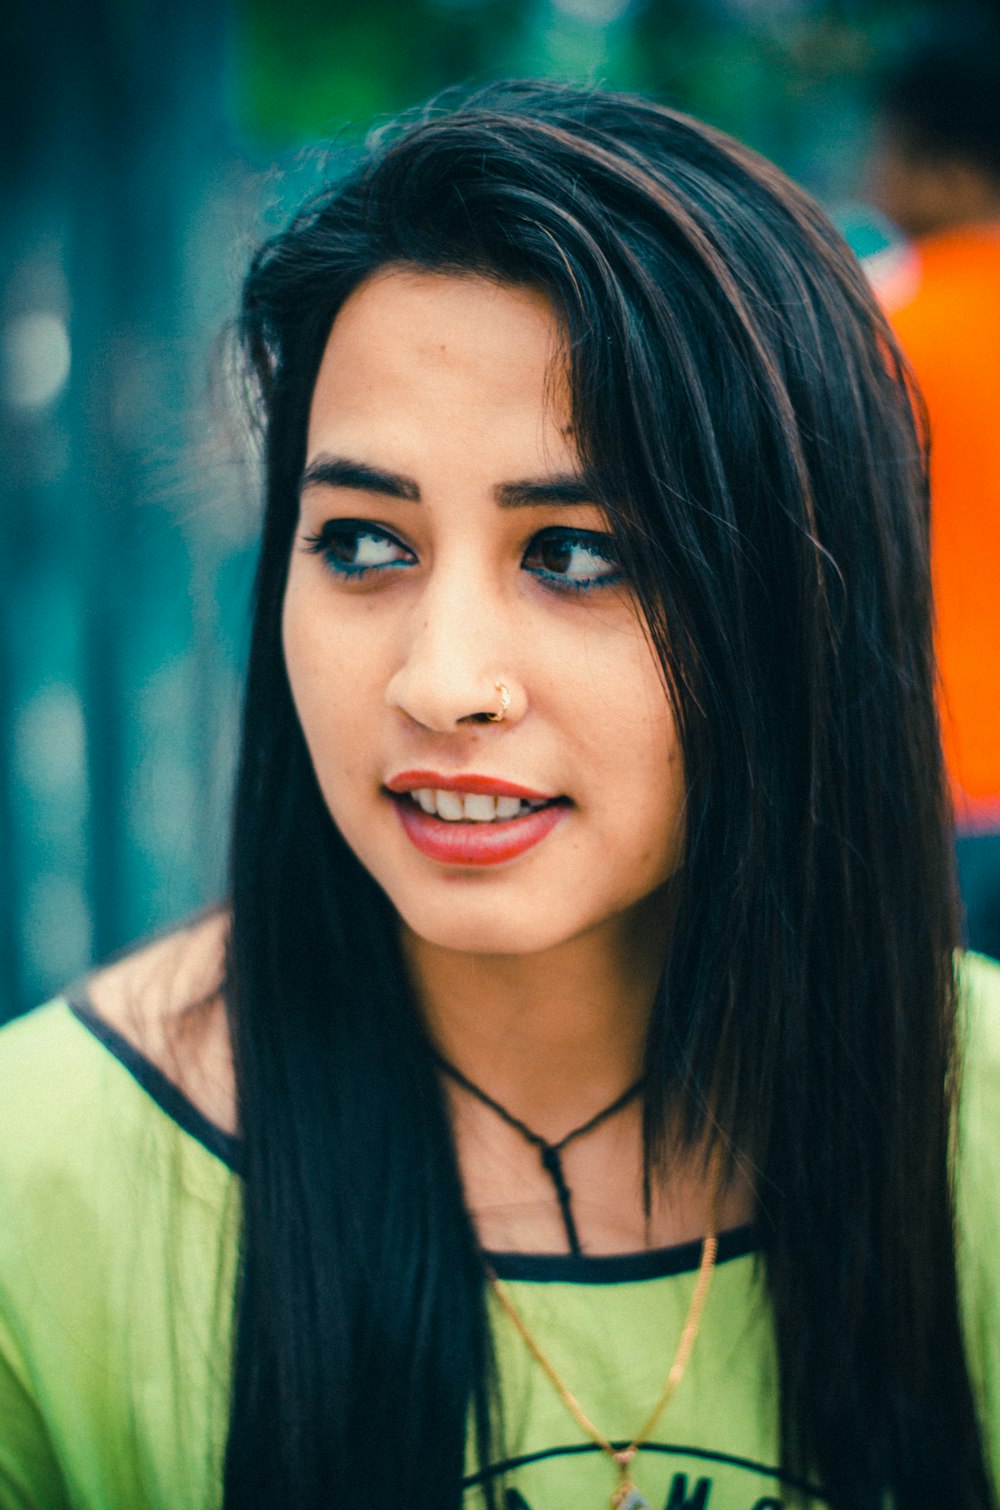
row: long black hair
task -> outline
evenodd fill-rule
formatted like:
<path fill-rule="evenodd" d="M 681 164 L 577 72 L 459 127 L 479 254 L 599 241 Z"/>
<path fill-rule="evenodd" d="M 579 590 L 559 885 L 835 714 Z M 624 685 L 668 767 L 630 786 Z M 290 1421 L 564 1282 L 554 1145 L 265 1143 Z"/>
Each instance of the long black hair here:
<path fill-rule="evenodd" d="M 646 1157 L 655 1172 L 674 1141 L 703 1138 L 751 1163 L 780 1363 L 782 1456 L 787 1469 L 819 1476 L 835 1506 L 874 1506 L 888 1489 L 900 1508 L 991 1504 L 959 1326 L 949 1168 L 953 1083 L 955 913 L 947 809 L 935 715 L 925 470 L 900 357 L 853 260 L 817 207 L 774 168 L 722 134 L 649 101 L 532 81 L 499 84 L 377 136 L 352 173 L 322 193 L 257 254 L 246 283 L 241 326 L 264 426 L 267 492 L 232 852 L 229 999 L 245 1164 L 245 1201 L 225 1497 L 226 1510 L 318 1510 L 364 1502 L 458 1510 L 468 1424 L 484 1454 L 497 1418 L 482 1262 L 463 1194 L 444 1100 L 399 956 L 393 910 L 334 828 L 315 781 L 283 667 L 280 620 L 312 387 L 331 322 L 350 291 L 387 264 L 484 276 L 545 291 L 565 324 L 575 433 L 584 466 L 613 526 L 676 709 L 688 787 L 685 861 L 674 888 L 672 941 L 647 1040 L 645 1111 Z"/>

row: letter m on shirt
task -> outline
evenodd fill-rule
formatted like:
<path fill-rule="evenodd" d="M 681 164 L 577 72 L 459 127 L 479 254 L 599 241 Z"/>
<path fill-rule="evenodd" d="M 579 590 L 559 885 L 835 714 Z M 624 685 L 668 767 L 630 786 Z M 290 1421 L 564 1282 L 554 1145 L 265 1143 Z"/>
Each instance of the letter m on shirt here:
<path fill-rule="evenodd" d="M 674 1476 L 670 1491 L 664 1510 L 706 1510 L 712 1480 L 700 1477 L 689 1494 L 686 1474 L 679 1473 Z"/>

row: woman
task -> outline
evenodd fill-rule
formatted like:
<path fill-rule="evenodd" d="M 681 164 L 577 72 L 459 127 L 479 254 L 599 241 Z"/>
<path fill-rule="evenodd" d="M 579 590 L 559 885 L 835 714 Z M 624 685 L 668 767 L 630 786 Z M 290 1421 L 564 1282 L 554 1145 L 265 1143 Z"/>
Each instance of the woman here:
<path fill-rule="evenodd" d="M 236 807 L 229 909 L 100 973 L 74 1007 L 52 1006 L 6 1031 L 0 1342 L 4 1505 L 299 1507 L 579 1507 L 992 1506 L 987 1454 L 1000 1440 L 993 1186 L 1000 1169 L 987 1106 L 1000 1069 L 997 971 L 967 960 L 954 981 L 955 912 L 934 704 L 923 471 L 900 362 L 855 267 L 819 211 L 772 168 L 715 131 L 638 99 L 538 84 L 501 84 L 381 140 L 255 258 L 241 317 L 265 440 L 267 500 Z M 958 1132 L 959 1270 L 950 1186 L 959 1022 L 967 1040 Z"/>

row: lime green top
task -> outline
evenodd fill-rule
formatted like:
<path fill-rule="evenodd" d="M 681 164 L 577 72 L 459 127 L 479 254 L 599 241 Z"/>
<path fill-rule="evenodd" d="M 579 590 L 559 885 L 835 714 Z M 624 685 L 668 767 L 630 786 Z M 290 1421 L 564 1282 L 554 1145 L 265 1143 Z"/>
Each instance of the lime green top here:
<path fill-rule="evenodd" d="M 0 1040 L 0 1510 L 205 1510 L 218 1506 L 227 1418 L 232 1301 L 239 1213 L 238 1143 L 213 1127 L 146 1061 L 83 1008 L 59 1000 L 7 1026 Z M 777 1447 L 777 1376 L 771 1321 L 750 1230 L 724 1234 L 701 1329 L 683 1383 L 635 1464 L 634 1479 L 653 1510 L 770 1510 L 784 1503 Z M 496 1264 L 525 1320 L 598 1427 L 612 1440 L 627 1440 L 641 1425 L 662 1388 L 694 1283 L 699 1244 L 620 1258 L 496 1256 Z M 1000 966 L 970 958 L 962 969 L 968 1050 L 961 1102 L 959 1164 L 960 1273 L 967 1334 L 989 1451 L 1000 1472 Z M 572 1417 L 492 1300 L 506 1414 L 503 1475 L 508 1510 L 572 1510 L 608 1504 L 616 1474 Z M 478 1510 L 481 1500 L 471 1454 L 466 1506 Z"/>

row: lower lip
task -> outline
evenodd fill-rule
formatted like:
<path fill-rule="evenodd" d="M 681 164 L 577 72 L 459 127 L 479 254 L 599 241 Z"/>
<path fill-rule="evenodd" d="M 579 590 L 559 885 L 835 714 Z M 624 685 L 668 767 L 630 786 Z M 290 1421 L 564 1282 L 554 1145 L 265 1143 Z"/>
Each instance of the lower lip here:
<path fill-rule="evenodd" d="M 483 866 L 498 865 L 524 854 L 542 841 L 568 812 L 565 805 L 551 805 L 510 820 L 487 822 L 450 822 L 428 814 L 407 797 L 395 797 L 394 802 L 405 832 L 415 847 L 428 857 L 440 863 L 459 866 Z"/>

